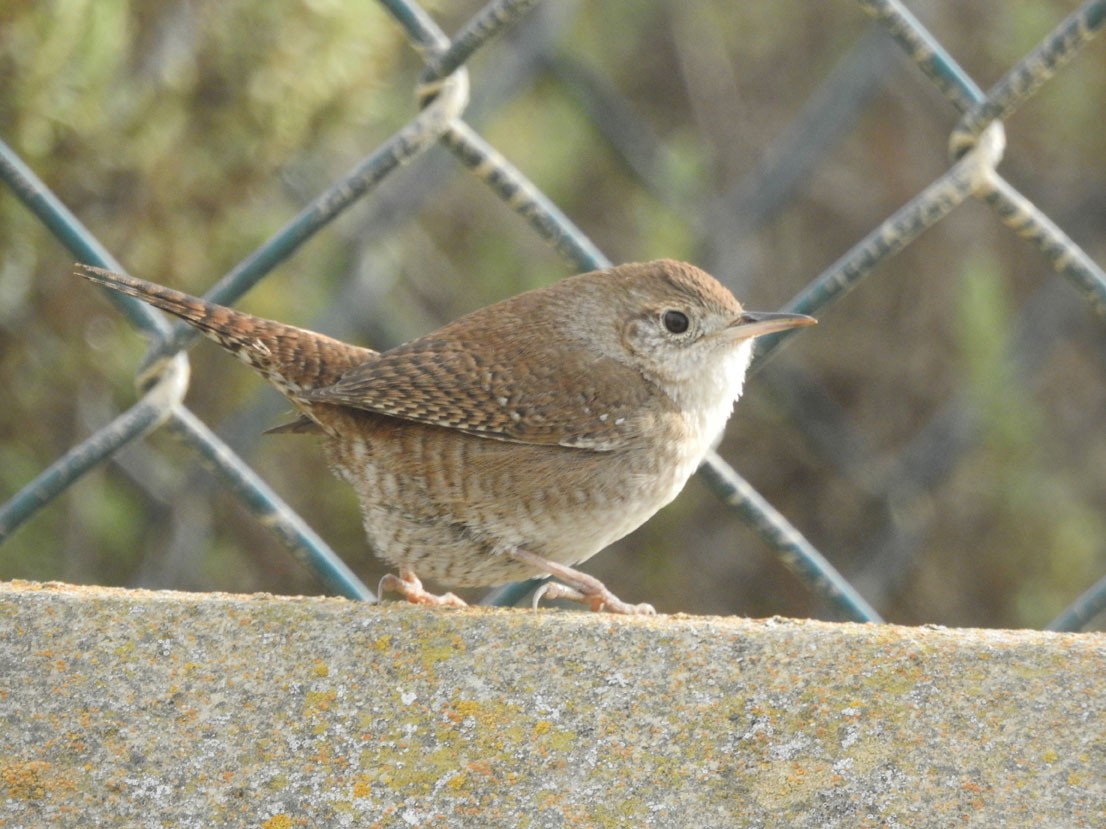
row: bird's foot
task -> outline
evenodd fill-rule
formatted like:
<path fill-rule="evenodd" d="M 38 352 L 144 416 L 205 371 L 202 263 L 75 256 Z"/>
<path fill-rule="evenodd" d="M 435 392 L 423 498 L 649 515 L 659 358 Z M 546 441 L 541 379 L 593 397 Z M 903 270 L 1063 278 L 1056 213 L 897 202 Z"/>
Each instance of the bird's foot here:
<path fill-rule="evenodd" d="M 381 579 L 378 588 L 378 595 L 388 592 L 396 593 L 400 595 L 410 603 L 433 606 L 468 607 L 467 603 L 452 593 L 439 595 L 431 593 L 424 588 L 421 582 L 412 571 L 401 568 L 398 575 L 388 574 Z"/>
<path fill-rule="evenodd" d="M 535 610 L 542 598 L 571 600 L 585 605 L 594 612 L 602 611 L 632 615 L 655 615 L 655 609 L 649 604 L 630 604 L 622 601 L 607 589 L 601 581 L 590 575 L 522 550 L 515 549 L 508 552 L 511 557 L 531 565 L 558 579 L 561 583 L 548 583 L 535 592 L 533 603 Z"/>
<path fill-rule="evenodd" d="M 587 593 L 566 585 L 550 582 L 539 588 L 534 594 L 533 607 L 537 609 L 542 599 L 552 600 L 563 599 L 577 602 L 585 605 L 594 612 L 602 611 L 632 615 L 654 615 L 656 612 L 652 605 L 644 603 L 635 605 L 624 602 L 603 586 L 600 591 Z"/>

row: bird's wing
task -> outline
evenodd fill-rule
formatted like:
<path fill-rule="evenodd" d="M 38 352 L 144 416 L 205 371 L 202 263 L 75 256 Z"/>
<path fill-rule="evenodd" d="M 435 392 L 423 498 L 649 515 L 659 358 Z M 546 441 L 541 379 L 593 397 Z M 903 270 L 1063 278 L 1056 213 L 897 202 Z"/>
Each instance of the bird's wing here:
<path fill-rule="evenodd" d="M 633 368 L 610 358 L 592 356 L 585 349 L 551 343 L 540 336 L 509 337 L 497 347 L 486 342 L 468 343 L 459 337 L 430 335 L 411 342 L 346 371 L 336 383 L 301 394 L 305 401 L 347 406 L 494 439 L 605 451 L 617 449 L 634 441 L 649 426 L 644 422 L 671 403 Z"/>

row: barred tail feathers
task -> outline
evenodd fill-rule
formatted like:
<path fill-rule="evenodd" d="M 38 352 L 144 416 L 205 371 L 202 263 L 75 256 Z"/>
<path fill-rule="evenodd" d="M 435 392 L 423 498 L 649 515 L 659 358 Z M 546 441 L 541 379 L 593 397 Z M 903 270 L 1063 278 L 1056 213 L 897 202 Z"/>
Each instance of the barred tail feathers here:
<path fill-rule="evenodd" d="M 287 396 L 295 398 L 299 391 L 333 384 L 347 369 L 374 358 L 377 352 L 348 344 L 314 332 L 247 314 L 191 295 L 126 275 L 78 264 L 77 274 L 99 285 L 139 299 L 180 318 L 257 370 Z"/>

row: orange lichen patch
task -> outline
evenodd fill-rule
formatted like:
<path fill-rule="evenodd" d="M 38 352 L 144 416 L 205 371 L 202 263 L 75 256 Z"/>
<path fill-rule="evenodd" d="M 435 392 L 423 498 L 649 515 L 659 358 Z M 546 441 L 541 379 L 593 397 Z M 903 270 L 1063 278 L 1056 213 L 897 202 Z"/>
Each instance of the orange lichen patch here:
<path fill-rule="evenodd" d="M 371 792 L 371 780 L 368 775 L 360 774 L 355 777 L 352 788 L 352 796 L 355 798 L 362 798 L 370 796 Z"/>
<path fill-rule="evenodd" d="M 18 800 L 35 800 L 45 798 L 47 791 L 47 777 L 52 767 L 51 763 L 39 760 L 29 761 L 6 761 L 0 762 L 0 779 L 7 791 L 8 797 Z"/>
<path fill-rule="evenodd" d="M 305 696 L 305 715 L 328 711 L 337 698 L 337 692 L 333 690 L 324 690 L 322 691 L 308 691 Z"/>

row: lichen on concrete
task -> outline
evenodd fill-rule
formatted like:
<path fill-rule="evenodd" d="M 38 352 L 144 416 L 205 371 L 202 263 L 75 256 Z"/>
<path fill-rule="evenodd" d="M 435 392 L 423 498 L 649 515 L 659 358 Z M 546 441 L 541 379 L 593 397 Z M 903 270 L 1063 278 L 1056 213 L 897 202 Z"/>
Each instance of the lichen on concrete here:
<path fill-rule="evenodd" d="M 21 582 L 0 586 L 0 826 L 105 825 L 182 826 L 727 826 L 1106 826 L 1106 636 L 681 617 L 628 618 L 564 611 L 436 610 L 393 604 L 374 606 L 334 599 L 131 591 Z"/>

